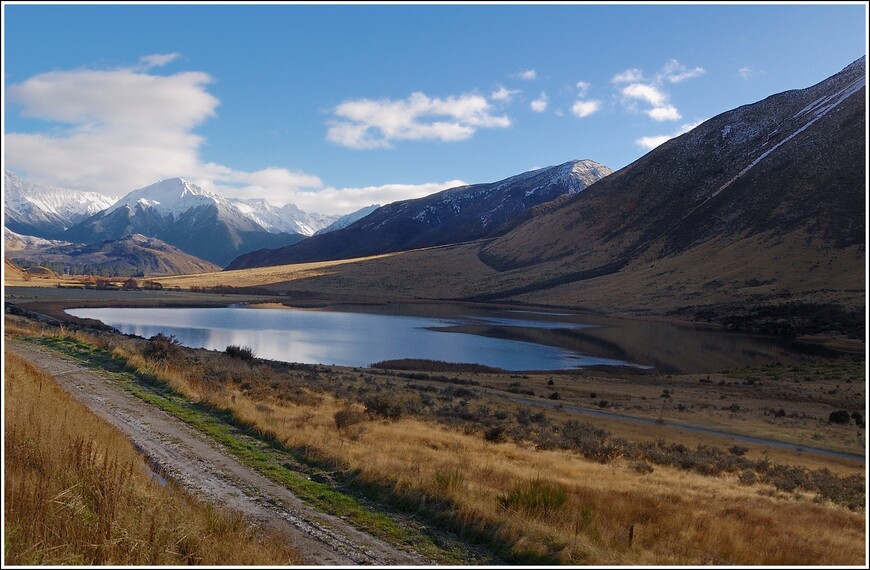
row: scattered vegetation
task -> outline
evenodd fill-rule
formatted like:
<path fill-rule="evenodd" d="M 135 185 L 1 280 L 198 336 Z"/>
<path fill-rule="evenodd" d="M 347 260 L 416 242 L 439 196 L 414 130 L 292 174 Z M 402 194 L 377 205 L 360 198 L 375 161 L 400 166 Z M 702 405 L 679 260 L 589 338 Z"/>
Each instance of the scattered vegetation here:
<path fill-rule="evenodd" d="M 272 470 L 269 454 L 290 453 L 311 471 L 311 478 L 327 480 L 336 488 L 363 495 L 380 508 L 408 511 L 489 548 L 499 559 L 512 563 L 625 564 L 762 564 L 851 563 L 862 558 L 864 495 L 863 477 L 839 475 L 829 470 L 782 465 L 752 456 L 737 445 L 727 450 L 659 441 L 627 441 L 596 425 L 521 406 L 505 407 L 481 396 L 486 382 L 454 374 L 336 368 L 255 360 L 248 364 L 220 353 L 185 349 L 172 360 L 159 363 L 142 356 L 148 342 L 112 335 L 77 335 L 78 342 L 101 347 L 129 368 L 148 375 L 212 418 L 222 418 L 263 442 L 264 460 L 246 460 L 287 485 L 299 485 Z M 300 491 L 315 502 L 316 493 Z"/>

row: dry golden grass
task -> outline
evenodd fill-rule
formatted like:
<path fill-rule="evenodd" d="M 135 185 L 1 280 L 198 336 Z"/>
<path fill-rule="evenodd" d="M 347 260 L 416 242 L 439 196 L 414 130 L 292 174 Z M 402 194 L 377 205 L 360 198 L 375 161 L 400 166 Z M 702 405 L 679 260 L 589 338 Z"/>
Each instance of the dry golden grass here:
<path fill-rule="evenodd" d="M 740 484 L 734 476 L 712 477 L 660 466 L 642 475 L 632 463 L 618 460 L 604 466 L 566 451 L 541 451 L 513 443 L 491 443 L 420 419 L 404 418 L 396 421 L 366 420 L 337 427 L 336 412 L 362 408 L 323 392 L 286 393 L 243 390 L 233 378 L 243 377 L 250 365 L 226 359 L 226 382 L 203 382 L 197 371 L 153 363 L 117 346 L 114 353 L 152 372 L 191 397 L 231 411 L 239 418 L 318 462 L 355 475 L 356 483 L 387 491 L 395 500 L 441 519 L 464 536 L 481 538 L 510 548 L 512 559 L 527 562 L 553 560 L 566 564 L 734 564 L 738 565 L 861 564 L 865 561 L 865 513 L 815 501 L 808 495 L 779 493 L 771 486 Z"/>
<path fill-rule="evenodd" d="M 379 487 L 389 486 L 395 494 L 424 508 L 427 502 L 448 501 L 454 526 L 472 533 L 494 534 L 500 542 L 513 544 L 514 554 L 522 558 L 530 552 L 553 557 L 565 564 L 860 564 L 864 556 L 864 515 L 836 507 L 813 504 L 810 500 L 784 499 L 765 489 L 740 485 L 732 478 L 706 477 L 663 467 L 641 476 L 627 463 L 600 465 L 566 452 L 537 451 L 509 443 L 494 444 L 415 419 L 366 422 L 338 430 L 333 415 L 347 405 L 322 394 L 313 405 L 294 405 L 274 400 L 265 403 L 248 398 L 238 389 L 215 398 L 215 403 L 231 408 L 239 417 L 276 436 L 289 447 L 304 447 L 313 455 L 359 473 L 359 477 Z M 549 495 L 563 493 L 564 501 L 546 509 Z M 635 540 L 628 541 L 632 526 Z"/>
<path fill-rule="evenodd" d="M 4 565 L 137 565 L 298 564 L 301 560 L 298 551 L 281 537 L 263 529 L 256 530 L 242 517 L 196 501 L 171 486 L 162 486 L 154 480 L 142 458 L 122 434 L 89 412 L 46 375 L 9 352 L 4 354 L 5 424 L 5 530 Z"/>

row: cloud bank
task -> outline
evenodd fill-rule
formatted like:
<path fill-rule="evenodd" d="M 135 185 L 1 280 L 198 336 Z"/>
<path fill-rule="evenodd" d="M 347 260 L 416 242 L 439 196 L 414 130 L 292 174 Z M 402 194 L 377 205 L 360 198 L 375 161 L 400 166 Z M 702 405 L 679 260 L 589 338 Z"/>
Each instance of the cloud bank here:
<path fill-rule="evenodd" d="M 253 172 L 239 171 L 227 166 L 202 161 L 198 152 L 204 140 L 191 131 L 214 114 L 220 102 L 206 90 L 213 78 L 203 72 L 182 72 L 169 75 L 154 75 L 147 73 L 151 68 L 164 66 L 181 57 L 173 53 L 143 56 L 138 67 L 107 70 L 80 69 L 39 74 L 7 89 L 9 99 L 20 106 L 22 116 L 57 124 L 55 128 L 39 133 L 7 133 L 6 138 L 6 161 L 9 168 L 56 186 L 91 190 L 110 195 L 121 195 L 169 177 L 182 176 L 211 187 L 221 183 L 244 184 L 268 182 L 269 186 L 291 191 L 322 186 L 322 182 L 317 176 L 280 168 L 268 168 Z"/>
<path fill-rule="evenodd" d="M 346 101 L 333 110 L 334 118 L 328 121 L 327 140 L 345 147 L 356 149 L 392 148 L 395 141 L 406 140 L 438 140 L 446 143 L 470 139 L 479 128 L 507 128 L 512 124 L 508 116 L 494 116 L 492 106 L 485 97 L 475 94 L 465 94 L 443 98 L 432 98 L 421 92 L 416 92 L 401 100 L 381 99 L 377 100 L 363 99 Z"/>

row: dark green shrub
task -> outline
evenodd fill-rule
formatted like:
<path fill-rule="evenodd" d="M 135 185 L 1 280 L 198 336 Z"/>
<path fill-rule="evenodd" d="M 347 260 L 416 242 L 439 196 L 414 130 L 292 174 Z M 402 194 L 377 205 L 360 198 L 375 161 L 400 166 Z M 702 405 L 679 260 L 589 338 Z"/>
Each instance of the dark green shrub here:
<path fill-rule="evenodd" d="M 149 359 L 161 361 L 169 361 L 183 356 L 183 351 L 180 341 L 173 335 L 166 336 L 162 332 L 150 338 L 143 351 L 143 355 Z"/>
<path fill-rule="evenodd" d="M 848 424 L 852 419 L 850 415 L 847 411 L 843 410 L 839 410 L 831 413 L 829 417 L 829 422 L 839 424 Z"/>
<path fill-rule="evenodd" d="M 250 362 L 254 360 L 254 353 L 252 348 L 246 346 L 244 347 L 240 347 L 236 345 L 230 345 L 226 347 L 225 352 L 226 354 L 235 359 L 239 359 Z"/>

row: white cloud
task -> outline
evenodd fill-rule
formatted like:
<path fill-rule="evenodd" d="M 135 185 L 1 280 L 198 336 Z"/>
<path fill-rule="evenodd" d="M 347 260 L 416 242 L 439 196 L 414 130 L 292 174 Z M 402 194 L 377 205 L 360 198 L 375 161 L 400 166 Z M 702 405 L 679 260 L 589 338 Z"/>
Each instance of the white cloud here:
<path fill-rule="evenodd" d="M 7 97 L 19 106 L 22 116 L 61 124 L 48 131 L 37 133 L 7 133 L 5 139 L 6 167 L 22 175 L 52 185 L 100 192 L 117 196 L 169 177 L 183 176 L 206 188 L 227 184 L 246 184 L 290 192 L 324 185 L 318 177 L 281 168 L 268 168 L 252 172 L 239 171 L 227 166 L 202 161 L 198 152 L 204 140 L 192 130 L 214 114 L 219 101 L 206 90 L 212 79 L 207 73 L 185 72 L 164 76 L 151 75 L 138 67 L 107 70 L 56 71 L 37 75 L 7 89 Z M 149 66 L 163 65 L 177 58 L 176 54 L 143 56 L 140 61 Z"/>
<path fill-rule="evenodd" d="M 706 73 L 703 68 L 697 67 L 690 69 L 675 59 L 670 59 L 652 79 L 644 81 L 642 71 L 638 69 L 630 69 L 615 75 L 610 82 L 617 85 L 629 84 L 619 88 L 623 104 L 632 111 L 641 111 L 657 122 L 680 120 L 682 116 L 677 108 L 669 102 L 669 94 L 664 88 L 664 84 L 677 84 Z M 641 109 L 637 103 L 646 103 L 647 109 Z"/>
<path fill-rule="evenodd" d="M 693 69 L 689 69 L 674 59 L 668 61 L 659 73 L 657 77 L 659 81 L 667 81 L 671 83 L 678 83 L 704 74 L 707 71 L 700 67 L 696 67 Z"/>
<path fill-rule="evenodd" d="M 581 98 L 585 97 L 588 91 L 591 86 L 589 83 L 583 81 L 579 81 L 575 84 L 578 91 L 577 96 Z"/>
<path fill-rule="evenodd" d="M 699 121 L 682 125 L 677 131 L 672 134 L 668 135 L 648 136 L 639 138 L 635 142 L 635 144 L 646 149 L 650 150 L 655 148 L 667 141 L 691 130 L 700 125 L 704 121 Z"/>
<path fill-rule="evenodd" d="M 672 105 L 668 104 L 650 109 L 646 111 L 647 115 L 655 121 L 660 122 L 674 120 L 678 120 L 682 117 L 678 110 Z"/>
<path fill-rule="evenodd" d="M 745 80 L 748 80 L 753 77 L 764 74 L 764 70 L 759 70 L 749 66 L 744 66 L 738 70 L 737 74 Z"/>
<path fill-rule="evenodd" d="M 536 99 L 531 102 L 530 106 L 533 111 L 539 113 L 546 111 L 548 104 L 549 100 L 547 95 L 545 92 L 541 92 L 540 96 Z"/>
<path fill-rule="evenodd" d="M 140 62 L 145 71 L 155 67 L 161 67 L 181 57 L 180 53 L 171 53 L 169 54 L 154 54 L 141 57 Z"/>
<path fill-rule="evenodd" d="M 530 69 L 519 72 L 518 76 L 520 79 L 528 81 L 536 79 L 537 73 L 535 69 Z"/>
<path fill-rule="evenodd" d="M 503 86 L 499 85 L 499 88 L 490 95 L 490 99 L 497 101 L 501 101 L 510 102 L 515 95 L 516 95 L 522 92 L 519 90 L 512 90 L 508 89 Z"/>
<path fill-rule="evenodd" d="M 571 108 L 571 113 L 580 118 L 583 118 L 591 115 L 600 110 L 601 102 L 596 100 L 592 100 L 588 101 L 576 101 Z"/>
<path fill-rule="evenodd" d="M 385 205 L 397 201 L 423 197 L 446 189 L 467 185 L 461 180 L 449 180 L 451 181 L 416 184 L 389 184 L 374 186 L 337 188 L 331 187 L 324 187 L 311 191 L 300 190 L 288 191 L 278 188 L 272 188 L 253 185 L 240 188 L 214 188 L 213 190 L 228 196 L 243 197 L 262 197 L 277 205 L 292 203 L 304 211 L 328 214 L 347 214 L 374 203 Z"/>
<path fill-rule="evenodd" d="M 623 88 L 621 92 L 624 96 L 633 99 L 638 99 L 646 102 L 653 106 L 660 106 L 664 104 L 667 98 L 665 94 L 653 85 L 637 83 L 634 83 Z"/>
<path fill-rule="evenodd" d="M 651 108 L 645 110 L 644 113 L 654 120 L 660 122 L 668 120 L 677 120 L 681 118 L 679 111 L 672 105 L 667 102 L 668 98 L 667 94 L 657 87 L 653 85 L 640 83 L 635 83 L 624 87 L 621 91 L 623 97 L 629 100 L 637 100 L 649 104 Z"/>
<path fill-rule="evenodd" d="M 629 69 L 617 74 L 611 79 L 611 83 L 617 84 L 620 83 L 632 83 L 641 81 L 643 77 L 641 70 L 637 69 Z"/>
<path fill-rule="evenodd" d="M 493 115 L 491 106 L 484 96 L 469 94 L 440 98 L 431 98 L 420 92 L 415 92 L 406 99 L 397 101 L 388 99 L 374 100 L 365 99 L 346 101 L 333 110 L 335 117 L 328 122 L 327 140 L 346 147 L 358 149 L 391 148 L 395 140 L 424 140 L 431 139 L 449 142 L 465 140 L 471 137 L 478 128 L 505 128 L 511 125 L 509 117 Z"/>

